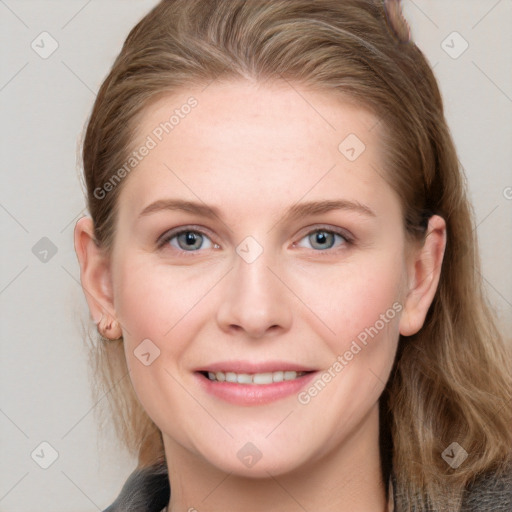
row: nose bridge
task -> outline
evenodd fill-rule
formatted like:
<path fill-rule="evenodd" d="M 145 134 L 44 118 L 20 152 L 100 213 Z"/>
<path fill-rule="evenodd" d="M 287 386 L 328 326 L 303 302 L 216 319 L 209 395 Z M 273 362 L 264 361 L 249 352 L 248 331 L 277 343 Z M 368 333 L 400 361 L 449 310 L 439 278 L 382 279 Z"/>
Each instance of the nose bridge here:
<path fill-rule="evenodd" d="M 221 328 L 225 330 L 244 330 L 250 337 L 262 337 L 269 329 L 288 328 L 291 320 L 291 312 L 283 285 L 274 273 L 276 259 L 271 251 L 267 250 L 252 237 L 248 237 L 237 246 L 233 269 L 230 273 L 230 280 L 218 311 L 218 321 Z"/>

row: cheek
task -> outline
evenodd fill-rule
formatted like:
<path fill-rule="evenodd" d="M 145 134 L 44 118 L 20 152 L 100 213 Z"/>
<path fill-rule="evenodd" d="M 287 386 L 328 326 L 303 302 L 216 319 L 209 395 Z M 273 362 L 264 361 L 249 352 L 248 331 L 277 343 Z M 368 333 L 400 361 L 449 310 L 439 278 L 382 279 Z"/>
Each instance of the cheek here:
<path fill-rule="evenodd" d="M 372 264 L 343 269 L 336 273 L 335 278 L 339 280 L 340 285 L 317 288 L 310 301 L 311 307 L 330 329 L 322 327 L 316 332 L 322 336 L 330 355 L 326 362 L 323 374 L 298 396 L 299 403 L 312 408 L 319 415 L 326 407 L 339 412 L 340 431 L 333 438 L 333 442 L 356 425 L 379 399 L 388 379 L 395 357 L 399 336 L 399 319 L 403 308 L 401 293 L 404 275 L 402 261 L 398 254 L 385 256 L 378 261 L 372 258 Z"/>
<path fill-rule="evenodd" d="M 364 342 L 369 330 L 373 335 L 370 339 L 380 339 L 388 337 L 396 339 L 398 335 L 398 323 L 402 309 L 405 269 L 401 252 L 392 250 L 380 253 L 377 258 L 375 253 L 367 257 L 337 265 L 314 268 L 314 272 L 303 275 L 298 289 L 300 295 L 307 298 L 306 305 L 316 318 L 314 325 L 318 325 L 318 335 L 328 342 L 332 350 L 337 353 L 346 350 L 351 341 L 358 338 Z"/>
<path fill-rule="evenodd" d="M 179 327 L 183 319 L 187 317 L 206 294 L 209 288 L 211 279 L 204 270 L 200 272 L 185 268 L 175 267 L 155 263 L 146 258 L 140 258 L 126 259 L 118 265 L 116 273 L 113 277 L 116 313 L 127 332 L 126 338 L 133 344 L 145 338 L 164 340 L 172 336 L 173 332 Z"/>
<path fill-rule="evenodd" d="M 183 273 L 178 270 L 148 263 L 141 258 L 125 259 L 118 264 L 114 278 L 115 308 L 124 330 L 124 342 L 125 356 L 130 378 L 135 392 L 141 404 L 148 415 L 156 424 L 163 425 L 170 411 L 161 404 L 181 404 L 187 396 L 176 378 L 179 374 L 179 366 L 195 334 L 198 323 L 194 308 L 203 285 L 184 282 Z"/>
<path fill-rule="evenodd" d="M 127 256 L 116 262 L 113 278 L 116 313 L 123 327 L 125 355 L 132 382 L 137 395 L 150 416 L 154 418 L 161 406 L 161 396 L 164 392 L 171 403 L 183 397 L 183 390 L 173 378 L 187 366 L 187 354 L 205 321 L 211 321 L 211 316 L 206 316 L 205 310 L 208 306 L 210 298 L 209 292 L 219 279 L 219 275 L 204 269 L 157 264 L 146 257 Z"/>

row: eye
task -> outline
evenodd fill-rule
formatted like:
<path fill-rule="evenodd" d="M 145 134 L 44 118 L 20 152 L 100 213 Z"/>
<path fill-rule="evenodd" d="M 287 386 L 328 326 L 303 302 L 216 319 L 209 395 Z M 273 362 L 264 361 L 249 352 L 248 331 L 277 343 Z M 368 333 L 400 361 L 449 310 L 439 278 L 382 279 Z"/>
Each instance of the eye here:
<path fill-rule="evenodd" d="M 200 249 L 210 249 L 214 247 L 218 247 L 217 244 L 213 244 L 210 238 L 203 232 L 199 230 L 186 228 L 188 229 L 175 230 L 167 233 L 157 242 L 158 247 L 163 248 L 167 243 L 178 250 L 189 252 L 196 252 Z"/>
<path fill-rule="evenodd" d="M 300 240 L 307 240 L 311 245 L 313 249 L 323 251 L 332 249 L 337 240 L 341 242 L 341 246 L 352 245 L 352 239 L 345 233 L 330 229 L 320 228 L 321 229 L 316 229 L 310 232 Z M 297 245 L 301 246 L 299 241 Z"/>

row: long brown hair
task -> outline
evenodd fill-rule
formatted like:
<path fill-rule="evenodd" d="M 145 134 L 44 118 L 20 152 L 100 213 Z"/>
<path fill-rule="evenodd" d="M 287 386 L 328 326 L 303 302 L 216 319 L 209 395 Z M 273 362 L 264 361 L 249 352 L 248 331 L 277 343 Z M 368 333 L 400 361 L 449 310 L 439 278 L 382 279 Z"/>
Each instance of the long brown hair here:
<path fill-rule="evenodd" d="M 89 211 L 94 221 L 96 239 L 108 254 L 115 232 L 116 207 L 123 180 L 105 192 L 104 184 L 112 180 L 129 156 L 133 144 L 137 121 L 151 102 L 160 95 L 222 79 L 283 80 L 349 99 L 371 110 L 379 117 L 387 180 L 402 200 L 404 228 L 411 240 L 425 237 L 425 218 L 434 213 L 443 217 L 447 225 L 447 243 L 439 285 L 422 330 L 413 336 L 400 338 L 395 366 L 381 400 L 393 441 L 392 459 L 399 495 L 404 496 L 410 510 L 417 506 L 433 506 L 440 510 L 459 510 L 463 489 L 484 472 L 500 470 L 511 458 L 510 370 L 505 347 L 484 293 L 471 207 L 468 202 L 464 178 L 444 115 L 441 95 L 434 74 L 422 53 L 411 40 L 397 1 L 347 0 L 163 0 L 133 28 L 99 92 L 84 136 L 83 161 Z M 141 466 L 164 458 L 160 432 L 141 407 L 129 380 L 122 343 L 93 338 L 92 351 L 95 368 L 110 399 L 116 429 L 128 448 L 138 454 Z M 462 465 L 454 470 L 443 460 L 442 452 L 456 441 L 469 455 Z"/>

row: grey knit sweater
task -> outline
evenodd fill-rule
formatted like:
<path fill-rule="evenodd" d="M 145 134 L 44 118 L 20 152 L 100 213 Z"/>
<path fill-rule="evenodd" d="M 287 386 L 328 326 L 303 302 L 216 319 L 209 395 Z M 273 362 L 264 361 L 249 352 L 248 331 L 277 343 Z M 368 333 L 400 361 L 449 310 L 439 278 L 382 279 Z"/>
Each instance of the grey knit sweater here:
<path fill-rule="evenodd" d="M 103 512 L 161 512 L 169 502 L 170 491 L 167 468 L 165 463 L 141 470 L 135 470 L 129 477 L 123 487 L 120 494 L 113 504 Z M 487 474 L 476 480 L 474 484 L 466 491 L 460 512 L 512 512 L 512 471 L 505 475 L 498 478 L 494 475 Z M 437 511 L 413 509 L 405 503 L 403 498 L 394 492 L 395 512 L 448 512 L 446 511 Z"/>

